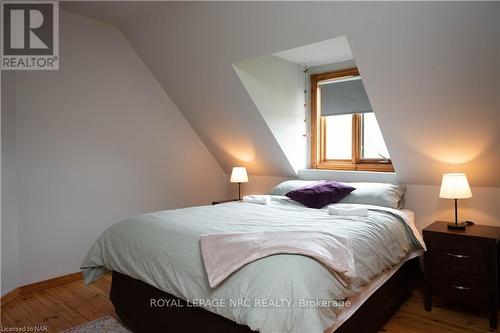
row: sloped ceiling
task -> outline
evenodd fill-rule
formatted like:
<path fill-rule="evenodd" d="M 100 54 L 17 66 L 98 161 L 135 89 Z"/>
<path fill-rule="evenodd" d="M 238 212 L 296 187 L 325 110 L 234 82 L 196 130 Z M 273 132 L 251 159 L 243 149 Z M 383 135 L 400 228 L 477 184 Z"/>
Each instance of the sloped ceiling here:
<path fill-rule="evenodd" d="M 310 44 L 272 54 L 275 56 L 299 65 L 304 65 L 308 67 L 312 67 L 338 63 L 347 61 L 354 60 L 347 38 L 344 36 L 340 36 L 331 39 Z"/>
<path fill-rule="evenodd" d="M 465 171 L 473 185 L 500 186 L 499 157 L 500 140 L 498 128 L 500 113 L 500 3 L 444 2 L 436 3 L 420 2 L 360 3 L 292 2 L 215 2 L 168 3 L 164 2 L 72 2 L 64 4 L 61 8 L 113 23 L 118 26 L 160 83 L 222 166 L 227 171 L 234 165 L 246 165 L 252 174 L 291 176 L 295 173 L 275 139 L 231 67 L 233 63 L 344 35 L 348 38 L 365 86 L 383 132 L 400 181 L 415 184 L 438 184 L 443 172 Z"/>

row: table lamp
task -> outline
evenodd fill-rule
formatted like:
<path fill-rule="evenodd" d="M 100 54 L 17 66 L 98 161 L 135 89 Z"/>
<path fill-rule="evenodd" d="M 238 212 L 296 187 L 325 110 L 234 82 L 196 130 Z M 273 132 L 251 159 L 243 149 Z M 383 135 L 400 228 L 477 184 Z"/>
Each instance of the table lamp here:
<path fill-rule="evenodd" d="M 462 173 L 449 173 L 443 175 L 439 197 L 447 199 L 454 199 L 455 205 L 455 223 L 448 224 L 448 229 L 457 230 L 464 230 L 466 227 L 466 223 L 462 222 L 458 223 L 457 207 L 457 203 L 458 199 L 463 199 L 472 197 L 472 195 L 468 181 L 466 175 Z"/>
<path fill-rule="evenodd" d="M 238 199 L 241 200 L 241 183 L 245 183 L 248 182 L 248 177 L 247 172 L 245 167 L 233 167 L 230 180 L 231 183 L 238 183 Z"/>

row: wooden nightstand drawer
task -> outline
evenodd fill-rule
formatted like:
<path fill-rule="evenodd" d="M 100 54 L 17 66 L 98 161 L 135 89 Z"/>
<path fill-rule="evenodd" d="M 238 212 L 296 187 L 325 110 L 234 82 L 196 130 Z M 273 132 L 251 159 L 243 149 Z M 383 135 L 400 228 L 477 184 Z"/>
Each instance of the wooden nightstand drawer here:
<path fill-rule="evenodd" d="M 457 238 L 443 236 L 445 237 L 437 237 L 433 238 L 429 245 L 429 249 L 433 254 L 431 258 L 431 262 L 432 266 L 438 269 L 444 269 L 471 273 L 486 276 L 488 273 L 488 245 L 483 242 L 479 242 L 464 240 L 457 241 Z"/>
<path fill-rule="evenodd" d="M 487 308 L 488 304 L 488 281 L 487 277 L 478 276 L 454 271 L 444 270 L 440 270 L 434 273 L 440 277 L 436 280 L 439 281 L 439 291 L 444 301 L 464 305 L 473 308 Z"/>
<path fill-rule="evenodd" d="M 499 284 L 498 268 L 500 264 L 500 260 L 498 256 L 500 240 L 500 227 L 476 225 L 468 225 L 465 230 L 458 230 L 448 229 L 448 222 L 437 221 L 423 229 L 423 237 L 428 249 L 424 255 L 425 301 L 425 309 L 430 312 L 432 308 L 432 293 L 438 293 L 445 302 L 457 303 L 477 309 L 487 306 L 490 314 L 490 328 L 497 329 L 498 294 Z"/>

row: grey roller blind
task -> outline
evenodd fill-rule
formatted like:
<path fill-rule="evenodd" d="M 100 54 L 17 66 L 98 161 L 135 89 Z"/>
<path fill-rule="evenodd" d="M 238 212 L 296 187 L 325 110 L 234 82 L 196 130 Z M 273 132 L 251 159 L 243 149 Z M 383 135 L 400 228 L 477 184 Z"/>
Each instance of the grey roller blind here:
<path fill-rule="evenodd" d="M 321 115 L 325 116 L 347 114 L 373 112 L 361 78 L 349 80 L 327 83 L 320 86 L 321 92 Z"/>

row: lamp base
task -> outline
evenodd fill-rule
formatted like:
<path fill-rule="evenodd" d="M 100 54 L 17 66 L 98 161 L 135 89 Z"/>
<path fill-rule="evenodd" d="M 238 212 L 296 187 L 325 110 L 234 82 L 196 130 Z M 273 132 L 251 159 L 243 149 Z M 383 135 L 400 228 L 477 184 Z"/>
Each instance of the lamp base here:
<path fill-rule="evenodd" d="M 456 224 L 454 223 L 449 223 L 448 226 L 447 226 L 449 230 L 465 230 L 467 225 L 468 224 L 464 222 L 460 222 Z"/>

